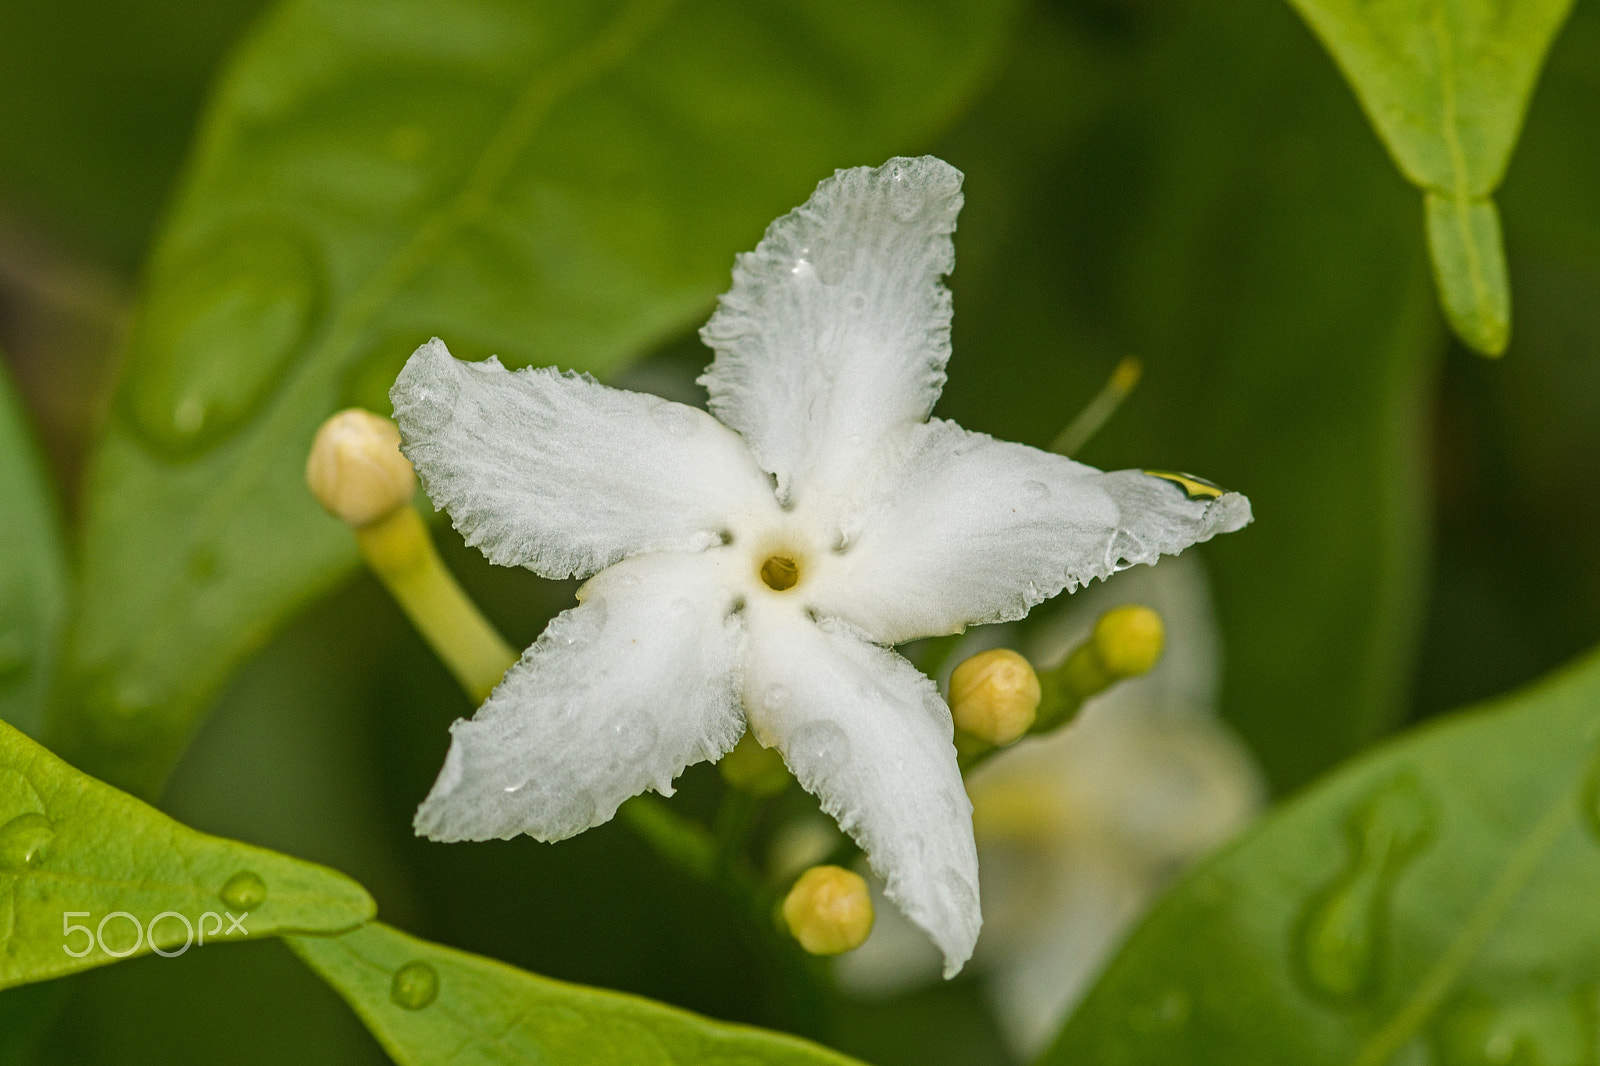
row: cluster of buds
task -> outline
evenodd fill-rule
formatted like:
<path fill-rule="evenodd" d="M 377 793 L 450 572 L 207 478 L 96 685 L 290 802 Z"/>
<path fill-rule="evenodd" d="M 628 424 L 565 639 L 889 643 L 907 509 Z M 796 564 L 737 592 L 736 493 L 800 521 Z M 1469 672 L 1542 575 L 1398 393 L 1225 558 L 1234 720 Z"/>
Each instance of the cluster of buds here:
<path fill-rule="evenodd" d="M 1026 658 L 1009 648 L 990 649 L 963 660 L 951 674 L 948 694 L 962 767 L 965 771 L 1026 736 L 1049 733 L 1071 722 L 1086 701 L 1120 681 L 1147 674 L 1159 660 L 1165 640 L 1161 617 L 1149 607 L 1128 603 L 1103 613 L 1089 638 L 1072 650 L 1058 667 L 1040 674 Z M 866 882 L 858 875 L 835 865 L 818 865 L 801 874 L 783 903 L 783 921 L 805 952 L 833 956 L 864 944 L 873 923 L 872 901 Z M 749 783 L 768 773 L 773 781 L 787 781 L 780 763 L 748 737 L 724 762 L 723 774 L 731 785 L 755 792 Z"/>

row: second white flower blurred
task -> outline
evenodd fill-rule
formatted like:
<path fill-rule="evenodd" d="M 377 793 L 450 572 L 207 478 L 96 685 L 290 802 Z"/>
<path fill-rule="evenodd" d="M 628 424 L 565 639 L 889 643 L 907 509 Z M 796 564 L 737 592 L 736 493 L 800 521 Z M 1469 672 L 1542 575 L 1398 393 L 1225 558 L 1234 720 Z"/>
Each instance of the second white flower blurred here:
<path fill-rule="evenodd" d="M 1165 657 L 1147 676 L 1121 683 L 1087 704 L 1075 722 L 1042 738 L 1026 739 L 974 771 L 968 780 L 980 861 L 984 927 L 974 959 L 998 1022 L 1013 1050 L 1026 1058 L 1041 1050 L 1072 1006 L 1081 998 L 1135 921 L 1178 873 L 1242 829 L 1262 806 L 1262 780 L 1242 742 L 1214 715 L 1222 654 L 1208 584 L 1201 560 L 1188 555 L 1125 571 L 1076 595 L 1037 626 L 988 626 L 972 629 L 945 664 L 949 668 L 989 646 L 1015 646 L 1040 668 L 1052 667 L 1088 635 L 1102 612 L 1121 603 L 1153 606 L 1166 622 Z M 885 908 L 867 944 L 835 963 L 844 989 L 865 997 L 890 995 L 939 977 L 939 956 L 929 939 L 891 908 Z"/>

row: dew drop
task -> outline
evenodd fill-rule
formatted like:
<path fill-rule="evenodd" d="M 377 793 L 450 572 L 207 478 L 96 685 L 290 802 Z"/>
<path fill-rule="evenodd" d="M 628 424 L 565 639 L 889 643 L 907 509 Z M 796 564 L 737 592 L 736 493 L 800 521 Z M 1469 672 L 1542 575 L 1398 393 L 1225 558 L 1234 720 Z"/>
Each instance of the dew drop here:
<path fill-rule="evenodd" d="M 609 727 L 613 752 L 627 763 L 636 763 L 652 751 L 656 745 L 659 733 L 656 723 L 641 711 L 633 710 L 618 716 Z"/>
<path fill-rule="evenodd" d="M 18 870 L 35 865 L 45 854 L 54 835 L 54 827 L 46 816 L 36 811 L 15 816 L 0 827 L 0 869 Z"/>
<path fill-rule="evenodd" d="M 682 404 L 666 401 L 662 401 L 651 408 L 650 415 L 651 419 L 656 425 L 670 436 L 678 438 L 686 438 L 692 435 L 696 428 L 696 411 Z"/>
<path fill-rule="evenodd" d="M 1349 852 L 1345 868 L 1308 903 L 1301 920 L 1297 955 L 1303 977 L 1316 994 L 1338 1001 L 1349 1001 L 1367 995 L 1374 987 L 1384 947 L 1390 903 L 1396 881 L 1406 865 L 1419 854 L 1433 834 L 1434 810 L 1413 777 L 1401 777 L 1377 790 L 1352 811 L 1345 825 Z"/>
<path fill-rule="evenodd" d="M 1176 1031 L 1186 1025 L 1192 1014 L 1192 1005 L 1189 995 L 1181 988 L 1170 988 L 1152 1001 L 1134 1007 L 1129 1014 L 1129 1023 L 1137 1031 L 1148 1034 Z"/>
<path fill-rule="evenodd" d="M 1106 566 L 1112 572 L 1119 572 L 1129 569 L 1145 556 L 1145 545 L 1129 531 L 1119 529 L 1108 546 L 1106 556 Z"/>
<path fill-rule="evenodd" d="M 605 627 L 608 612 L 604 600 L 590 596 L 580 607 L 564 611 L 549 623 L 546 634 L 551 641 L 559 644 L 572 645 L 587 643 L 598 637 Z"/>
<path fill-rule="evenodd" d="M 816 720 L 801 725 L 791 736 L 786 754 L 794 774 L 803 784 L 824 780 L 848 767 L 851 759 L 851 742 L 844 729 L 832 721 Z"/>
<path fill-rule="evenodd" d="M 1592 988 L 1577 992 L 1543 989 L 1519 995 L 1499 995 L 1493 1000 L 1472 994 L 1445 1009 L 1429 1034 L 1438 1066 L 1596 1066 L 1594 1003 L 1596 994 Z"/>
<path fill-rule="evenodd" d="M 903 168 L 897 166 L 890 171 L 889 199 L 891 212 L 898 221 L 906 222 L 915 219 L 921 212 L 924 201 L 923 192 L 913 186 Z"/>
<path fill-rule="evenodd" d="M 439 977 L 434 967 L 424 961 L 412 961 L 396 970 L 391 983 L 390 996 L 392 1002 L 406 1010 L 422 1010 L 434 1002 L 437 997 L 439 988 Z"/>
<path fill-rule="evenodd" d="M 789 691 L 784 685 L 775 683 L 768 686 L 762 694 L 762 703 L 766 710 L 774 713 L 781 712 L 789 703 Z"/>
<path fill-rule="evenodd" d="M 220 897 L 227 907 L 247 911 L 258 907 L 265 901 L 267 894 L 267 886 L 260 876 L 250 871 L 241 871 L 230 877 L 221 890 Z"/>
<path fill-rule="evenodd" d="M 555 821 L 568 834 L 576 834 L 593 826 L 596 822 L 597 804 L 593 795 L 586 791 L 580 791 L 568 797 Z"/>
<path fill-rule="evenodd" d="M 158 282 L 132 336 L 126 400 L 133 424 L 149 443 L 169 453 L 187 453 L 209 446 L 239 427 L 264 401 L 303 350 L 322 313 L 324 298 L 322 262 L 312 243 L 276 219 L 271 225 L 224 230 L 188 258 L 157 269 Z"/>
<path fill-rule="evenodd" d="M 413 365 L 413 372 L 416 376 L 409 391 L 396 406 L 396 414 L 422 433 L 433 434 L 445 429 L 454 421 L 460 398 L 462 366 L 449 357 L 423 358 Z"/>
<path fill-rule="evenodd" d="M 856 252 L 854 247 L 849 245 L 839 245 L 824 249 L 816 258 L 815 266 L 818 279 L 825 285 L 837 285 L 848 277 L 855 263 Z"/>
<path fill-rule="evenodd" d="M 962 916 L 976 914 L 978 907 L 978 897 L 976 891 L 968 880 L 956 870 L 947 868 L 939 875 L 939 882 L 944 895 L 952 912 L 958 919 Z"/>
<path fill-rule="evenodd" d="M 1032 500 L 1044 500 L 1050 496 L 1050 488 L 1045 482 L 1036 480 L 1029 480 L 1024 482 L 1022 487 L 1025 494 Z"/>

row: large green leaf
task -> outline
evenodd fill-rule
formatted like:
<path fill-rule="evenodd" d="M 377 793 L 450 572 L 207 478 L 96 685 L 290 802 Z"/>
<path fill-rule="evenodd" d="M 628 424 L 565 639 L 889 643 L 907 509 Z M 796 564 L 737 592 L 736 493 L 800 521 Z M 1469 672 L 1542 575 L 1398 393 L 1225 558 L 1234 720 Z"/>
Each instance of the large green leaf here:
<path fill-rule="evenodd" d="M 734 0 L 458 4 L 439 0 L 292 0 L 269 17 L 229 70 L 210 112 L 186 183 L 150 264 L 127 369 L 87 484 L 84 595 L 73 648 L 82 709 L 58 734 L 66 750 L 96 773 L 145 792 L 155 788 L 220 679 L 290 610 L 349 571 L 355 557 L 349 534 L 317 509 L 300 484 L 304 453 L 319 421 L 342 404 L 386 409 L 386 388 L 413 347 L 437 333 L 460 355 L 606 371 L 703 315 L 727 280 L 732 257 L 836 166 L 870 162 L 917 147 L 960 106 L 1003 40 L 1011 3 Z"/>
<path fill-rule="evenodd" d="M 371 918 L 376 908 L 365 890 L 341 874 L 273 852 L 209 836 L 184 827 L 149 806 L 74 769 L 9 726 L 0 723 L 0 989 L 43 980 L 154 950 L 177 953 L 205 933 L 212 941 L 296 931 L 339 931 Z"/>
<path fill-rule="evenodd" d="M 0 192 L 11 206 L 49 215 L 53 224 L 131 266 L 149 237 L 159 208 L 180 165 L 209 79 L 231 39 L 264 5 L 264 0 L 145 0 L 133 5 L 119 0 L 53 0 L 49 3 L 0 3 L 0 165 Z"/>
<path fill-rule="evenodd" d="M 1510 298 L 1499 217 L 1491 195 L 1503 178 L 1546 51 L 1574 0 L 1290 0 L 1328 48 L 1355 90 L 1367 114 L 1406 177 L 1424 192 L 1426 227 L 1436 281 L 1447 318 L 1463 341 L 1485 354 L 1500 355 L 1509 340 Z"/>
<path fill-rule="evenodd" d="M 1028 29 L 1026 52 L 997 93 L 944 149 L 968 173 L 967 202 L 957 240 L 955 354 L 941 411 L 975 429 L 1045 445 L 1128 354 L 1146 363 L 1140 387 L 1080 457 L 1098 466 L 1191 470 L 1250 496 L 1256 522 L 1200 549 L 1211 568 L 1224 635 L 1223 711 L 1253 745 L 1278 791 L 1294 788 L 1393 728 L 1403 712 L 1427 568 L 1427 456 L 1432 378 L 1444 342 L 1431 307 L 1424 254 L 1412 228 L 1413 200 L 1372 139 L 1346 89 L 1289 10 L 1273 0 L 1213 0 L 1149 8 L 1113 33 L 1076 13 L 1044 17 Z M 1060 102 L 1040 115 L 1029 107 L 1038 98 Z"/>
<path fill-rule="evenodd" d="M 1600 993 L 1600 766 L 1600 653 L 1552 679 L 1494 706 L 1428 727 L 1349 766 L 1263 822 L 1236 846 L 1203 866 L 1160 904 L 1121 952 L 1044 1061 L 1058 1063 L 1300 1063 L 1580 1064 L 1594 1062 Z"/>
<path fill-rule="evenodd" d="M 855 1061 L 795 1037 L 713 1021 L 638 997 L 551 981 L 487 958 L 432 944 L 375 922 L 338 937 L 293 937 L 288 942 L 310 966 L 339 991 L 395 1060 L 405 1066 L 454 1061 L 487 1062 L 549 1062 L 572 1066 L 624 1063 L 694 1064 L 845 1065 Z"/>
<path fill-rule="evenodd" d="M 67 571 L 62 553 L 59 521 L 45 471 L 16 392 L 4 367 L 0 362 L 0 502 L 0 605 L 0 719 L 30 733 L 38 733 L 54 665 L 68 590 Z"/>

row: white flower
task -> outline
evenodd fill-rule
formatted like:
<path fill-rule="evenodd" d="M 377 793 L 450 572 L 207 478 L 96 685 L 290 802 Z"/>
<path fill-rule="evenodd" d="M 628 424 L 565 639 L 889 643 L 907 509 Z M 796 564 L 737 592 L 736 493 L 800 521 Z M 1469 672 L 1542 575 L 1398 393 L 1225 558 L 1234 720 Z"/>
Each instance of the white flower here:
<path fill-rule="evenodd" d="M 1026 649 L 1035 662 L 1054 665 L 1088 634 L 1100 612 L 1116 604 L 1138 601 L 1162 613 L 1169 638 L 1164 658 L 1149 675 L 1121 683 L 1089 704 L 1073 724 L 1044 738 L 1024 741 L 981 767 L 970 780 L 982 873 L 984 933 L 974 958 L 1003 1033 L 1022 1059 L 1035 1057 L 1088 988 L 1133 922 L 1178 872 L 1238 832 L 1259 809 L 1264 789 L 1245 747 L 1213 715 L 1219 655 L 1204 569 L 1187 557 L 1119 576 L 1081 596 Z M 837 963 L 843 984 L 862 995 L 885 994 L 928 980 L 937 970 L 937 955 L 916 930 L 885 911 L 865 946 Z M 977 639 L 951 658 L 980 650 Z"/>
<path fill-rule="evenodd" d="M 937 942 L 951 975 L 968 959 L 981 922 L 970 808 L 952 746 L 952 720 L 934 685 L 888 646 L 985 622 L 1015 619 L 1049 596 L 1245 524 L 1250 506 L 1240 495 L 1194 501 L 1172 483 L 1131 471 L 1109 473 L 930 418 L 949 357 L 951 237 L 961 200 L 959 171 L 926 156 L 835 173 L 805 205 L 773 223 L 755 252 L 737 258 L 733 287 L 700 335 L 717 353 L 704 377 L 712 413 L 545 368 L 508 372 L 495 360 L 461 364 L 436 339 L 415 352 L 391 392 L 405 446 L 431 498 L 494 563 L 526 566 L 547 577 L 590 576 L 577 606 L 557 616 L 471 720 L 457 722 L 443 772 L 415 818 L 418 831 L 434 839 L 565 838 L 609 819 L 623 800 L 650 787 L 665 794 L 686 765 L 720 757 L 748 726 L 861 845 L 894 901 Z"/>

